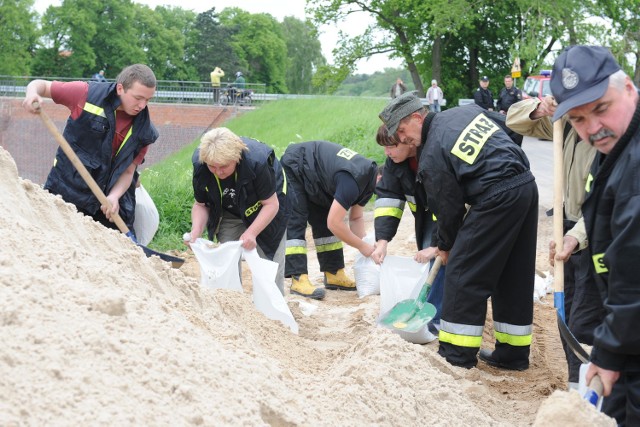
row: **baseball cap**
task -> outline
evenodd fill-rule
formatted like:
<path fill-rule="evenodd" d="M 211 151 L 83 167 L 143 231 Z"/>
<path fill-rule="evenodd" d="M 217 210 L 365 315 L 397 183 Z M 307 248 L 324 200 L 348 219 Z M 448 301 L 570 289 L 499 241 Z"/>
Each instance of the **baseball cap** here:
<path fill-rule="evenodd" d="M 565 48 L 555 61 L 551 77 L 550 85 L 552 93 L 558 105 L 552 119 L 557 120 L 573 108 L 595 101 L 603 96 L 609 87 L 609 76 L 622 69 L 607 48 L 600 46 L 592 46 L 576 45 Z"/>
<path fill-rule="evenodd" d="M 480 80 L 483 81 L 488 82 L 489 80 L 488 76 L 482 76 Z"/>
<path fill-rule="evenodd" d="M 390 102 L 379 115 L 379 118 L 384 122 L 387 127 L 389 135 L 394 135 L 398 128 L 400 121 L 411 114 L 423 108 L 423 105 L 421 101 L 417 96 L 417 91 L 409 91 L 411 92 L 406 92 L 390 101 Z"/>

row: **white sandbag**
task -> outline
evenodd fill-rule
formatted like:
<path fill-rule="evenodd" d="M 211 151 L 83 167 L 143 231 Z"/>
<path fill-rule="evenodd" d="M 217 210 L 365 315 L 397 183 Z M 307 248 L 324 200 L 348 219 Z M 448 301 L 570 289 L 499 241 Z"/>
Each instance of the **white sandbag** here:
<path fill-rule="evenodd" d="M 353 266 L 356 285 L 358 296 L 362 298 L 369 295 L 375 295 L 380 294 L 380 266 L 374 262 L 372 258 L 363 256 L 362 254 L 358 252 Z M 369 233 L 363 240 L 367 243 L 373 245 L 375 238 L 373 233 Z"/>
<path fill-rule="evenodd" d="M 419 294 L 428 276 L 429 268 L 429 263 L 421 264 L 409 257 L 391 256 L 386 256 L 383 262 L 380 271 L 380 316 L 382 317 L 399 302 L 406 299 L 415 299 Z M 434 341 L 437 337 L 428 330 L 428 325 L 425 325 L 422 329 L 416 332 L 412 333 L 391 329 L 395 333 L 399 335 L 406 341 L 417 344 L 425 344 Z"/>
<path fill-rule="evenodd" d="M 217 247 L 210 241 L 206 239 L 198 238 L 191 246 L 200 266 L 201 278 L 201 286 L 213 289 L 221 288 L 242 291 L 241 283 L 238 264 L 242 253 L 241 241 L 232 241 L 221 244 Z"/>
<path fill-rule="evenodd" d="M 260 257 L 256 249 L 249 251 L 243 250 L 243 256 L 249 267 L 252 275 L 253 293 L 253 302 L 257 309 L 270 319 L 281 321 L 284 325 L 289 327 L 293 333 L 298 334 L 299 327 L 292 314 L 284 298 L 275 282 L 278 267 L 277 263 Z"/>
<path fill-rule="evenodd" d="M 135 216 L 133 226 L 137 242 L 144 246 L 148 245 L 152 240 L 159 226 L 159 214 L 154 202 L 144 187 L 141 185 L 135 189 L 136 206 L 135 207 Z"/>

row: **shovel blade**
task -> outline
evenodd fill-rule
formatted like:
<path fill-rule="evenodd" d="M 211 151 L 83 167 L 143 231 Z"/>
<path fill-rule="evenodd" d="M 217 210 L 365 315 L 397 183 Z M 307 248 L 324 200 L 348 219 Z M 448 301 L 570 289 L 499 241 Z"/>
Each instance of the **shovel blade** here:
<path fill-rule="evenodd" d="M 173 268 L 179 268 L 184 264 L 184 259 L 167 254 L 155 251 L 143 245 L 137 244 L 143 251 L 148 258 L 154 255 L 157 256 L 164 261 L 170 262 Z"/>
<path fill-rule="evenodd" d="M 405 331 L 403 332 L 415 333 L 423 329 L 435 316 L 437 311 L 435 306 L 430 303 L 425 303 L 423 307 L 418 310 L 409 320 L 405 322 L 405 327 L 399 327 L 403 325 L 399 325 L 394 329 Z"/>
<path fill-rule="evenodd" d="M 391 328 L 396 328 L 404 326 L 419 310 L 415 299 L 407 299 L 397 303 L 393 308 L 380 318 L 379 323 L 384 326 Z"/>

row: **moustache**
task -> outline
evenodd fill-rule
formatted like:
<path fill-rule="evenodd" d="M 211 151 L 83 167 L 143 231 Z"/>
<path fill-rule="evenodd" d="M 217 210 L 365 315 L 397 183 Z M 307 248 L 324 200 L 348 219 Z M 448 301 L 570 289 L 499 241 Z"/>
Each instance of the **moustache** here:
<path fill-rule="evenodd" d="M 593 144 L 598 140 L 607 137 L 615 137 L 615 134 L 611 131 L 607 129 L 600 130 L 597 134 L 589 136 L 589 141 L 592 145 Z"/>

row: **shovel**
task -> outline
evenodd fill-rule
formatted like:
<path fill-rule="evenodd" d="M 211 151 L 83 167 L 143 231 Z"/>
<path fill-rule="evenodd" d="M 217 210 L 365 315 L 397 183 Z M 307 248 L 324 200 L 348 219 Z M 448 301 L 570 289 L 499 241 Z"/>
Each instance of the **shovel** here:
<path fill-rule="evenodd" d="M 71 161 L 74 166 L 94 195 L 102 204 L 111 208 L 111 205 L 105 195 L 64 137 L 58 130 L 50 118 L 42 109 L 37 102 L 34 102 L 34 106 L 39 112 L 41 119 L 52 135 L 53 135 L 63 151 Z M 119 230 L 133 241 L 137 245 L 141 247 L 147 257 L 154 255 L 158 256 L 163 260 L 171 263 L 173 268 L 179 268 L 184 263 L 184 259 L 166 254 L 160 253 L 138 243 L 133 234 L 117 212 L 111 216 Z"/>
<path fill-rule="evenodd" d="M 407 299 L 399 302 L 388 312 L 380 318 L 379 323 L 386 327 L 406 332 L 414 333 L 419 331 L 433 319 L 437 311 L 433 304 L 426 302 L 428 292 L 440 268 L 442 261 L 438 255 L 429 273 L 428 277 L 416 299 Z"/>
<path fill-rule="evenodd" d="M 563 150 L 563 131 L 562 120 L 555 120 L 553 130 L 553 153 L 554 175 L 553 236 L 556 246 L 556 252 L 562 249 L 563 245 Z M 562 261 L 554 260 L 554 305 L 558 314 L 558 323 L 565 322 L 564 299 L 564 264 Z"/>

